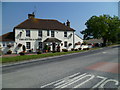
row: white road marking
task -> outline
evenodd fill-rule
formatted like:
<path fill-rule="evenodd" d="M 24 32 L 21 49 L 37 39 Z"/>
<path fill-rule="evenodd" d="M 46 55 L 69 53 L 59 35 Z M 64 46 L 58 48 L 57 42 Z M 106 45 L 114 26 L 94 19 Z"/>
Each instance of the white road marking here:
<path fill-rule="evenodd" d="M 84 75 L 84 79 L 86 77 L 91 77 L 89 79 L 81 83 L 74 87 L 72 88 L 80 88 L 80 86 L 81 86 L 87 82 L 91 80 L 96 76 L 93 75 L 86 75 L 85 77 Z"/>
<path fill-rule="evenodd" d="M 103 52 L 101 53 L 106 54 L 108 52 Z"/>
<path fill-rule="evenodd" d="M 62 79 L 55 81 L 45 85 L 44 85 L 39 88 L 43 88 L 53 84 L 65 79 L 74 77 L 75 76 L 81 73 L 77 73 L 72 75 L 71 75 Z"/>
<path fill-rule="evenodd" d="M 99 82 L 94 86 L 91 88 L 96 88 L 107 79 L 107 78 L 99 76 L 96 77 L 99 78 L 104 79 Z"/>
<path fill-rule="evenodd" d="M 69 86 L 74 84 L 74 86 L 71 88 L 80 88 L 82 85 L 87 83 L 93 79 L 102 79 L 102 80 L 98 82 L 93 86 L 92 85 L 92 89 L 91 90 L 95 88 L 104 88 L 104 87 L 107 83 L 111 82 L 115 83 L 115 84 L 119 89 L 118 90 L 120 89 L 120 87 L 119 85 L 118 87 L 119 83 L 117 80 L 113 79 L 109 79 L 105 77 L 92 75 L 93 74 L 82 73 L 84 74 L 77 73 L 72 75 L 71 75 L 62 79 L 55 81 L 45 85 L 41 86 L 41 88 L 44 88 L 48 86 L 52 86 L 54 88 L 67 88 Z M 87 79 L 79 84 L 75 85 L 75 82 L 76 83 L 80 81 L 80 80 L 84 80 L 82 79 Z"/>
<path fill-rule="evenodd" d="M 65 83 L 54 88 L 64 88 L 78 81 L 82 79 L 81 77 L 87 74 L 85 73 L 81 75 L 76 77 Z M 77 80 L 76 81 L 76 79 L 77 79 Z"/>
<path fill-rule="evenodd" d="M 114 82 L 116 86 L 120 83 L 116 80 L 112 79 L 109 79 L 107 80 L 100 85 L 99 88 L 104 88 L 105 84 L 107 84 L 109 82 Z"/>

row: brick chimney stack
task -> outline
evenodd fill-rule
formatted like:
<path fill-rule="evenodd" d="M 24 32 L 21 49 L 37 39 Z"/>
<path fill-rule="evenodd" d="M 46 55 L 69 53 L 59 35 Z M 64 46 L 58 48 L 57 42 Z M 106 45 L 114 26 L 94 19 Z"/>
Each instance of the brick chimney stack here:
<path fill-rule="evenodd" d="M 28 14 L 28 18 L 30 19 L 31 18 L 35 18 L 34 11 L 32 14 Z"/>
<path fill-rule="evenodd" d="M 67 20 L 66 25 L 70 27 L 70 22 L 71 21 Z"/>

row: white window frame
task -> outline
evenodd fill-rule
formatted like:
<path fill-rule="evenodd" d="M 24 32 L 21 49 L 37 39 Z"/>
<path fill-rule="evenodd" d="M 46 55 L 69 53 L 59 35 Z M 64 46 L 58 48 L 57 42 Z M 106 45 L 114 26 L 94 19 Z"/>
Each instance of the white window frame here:
<path fill-rule="evenodd" d="M 41 37 L 42 37 L 43 33 L 42 34 L 42 30 L 38 30 L 38 36 Z"/>
<path fill-rule="evenodd" d="M 26 30 L 26 37 L 30 37 L 31 35 L 30 30 Z M 29 36 L 27 32 L 27 31 L 29 31 Z"/>
<path fill-rule="evenodd" d="M 30 49 L 31 47 L 31 42 L 26 42 L 26 49 Z"/>
<path fill-rule="evenodd" d="M 64 31 L 64 37 L 67 37 L 67 31 Z"/>
<path fill-rule="evenodd" d="M 52 30 L 51 33 L 51 37 L 55 37 L 55 31 Z"/>

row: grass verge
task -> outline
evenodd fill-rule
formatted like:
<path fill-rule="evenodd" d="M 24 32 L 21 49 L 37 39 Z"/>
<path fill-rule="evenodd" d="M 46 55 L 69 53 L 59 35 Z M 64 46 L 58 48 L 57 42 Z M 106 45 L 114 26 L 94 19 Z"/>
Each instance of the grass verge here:
<path fill-rule="evenodd" d="M 64 55 L 72 53 L 82 52 L 86 50 L 78 50 L 80 51 L 75 51 L 63 52 L 49 53 L 44 54 L 32 55 L 16 56 L 12 57 L 2 57 L 0 60 L 0 62 L 5 63 L 16 62 L 21 61 L 34 59 L 41 58 L 49 57 L 54 56 Z"/>

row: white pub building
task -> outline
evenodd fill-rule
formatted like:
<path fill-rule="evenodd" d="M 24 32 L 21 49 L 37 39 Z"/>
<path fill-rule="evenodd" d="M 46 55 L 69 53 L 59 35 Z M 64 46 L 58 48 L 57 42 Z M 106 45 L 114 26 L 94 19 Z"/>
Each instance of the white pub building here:
<path fill-rule="evenodd" d="M 60 48 L 60 52 L 63 49 L 72 50 L 70 49 L 74 48 L 78 49 L 83 41 L 79 36 L 75 34 L 75 30 L 71 28 L 70 27 L 70 23 L 67 19 L 67 22 L 63 24 L 57 20 L 49 19 L 39 19 L 35 18 L 35 16 L 33 12 L 32 14 L 28 14 L 28 19 L 24 21 L 18 25 L 14 27 L 13 32 L 10 32 L 5 34 L 1 36 L 0 37 L 0 43 L 1 51 L 5 54 L 9 51 L 11 51 L 13 53 L 18 53 L 24 51 L 24 48 L 26 52 L 31 52 L 29 51 L 36 52 L 38 50 L 44 51 L 42 50 L 45 48 L 45 44 L 46 45 L 50 47 L 50 51 L 56 51 L 58 45 Z"/>

